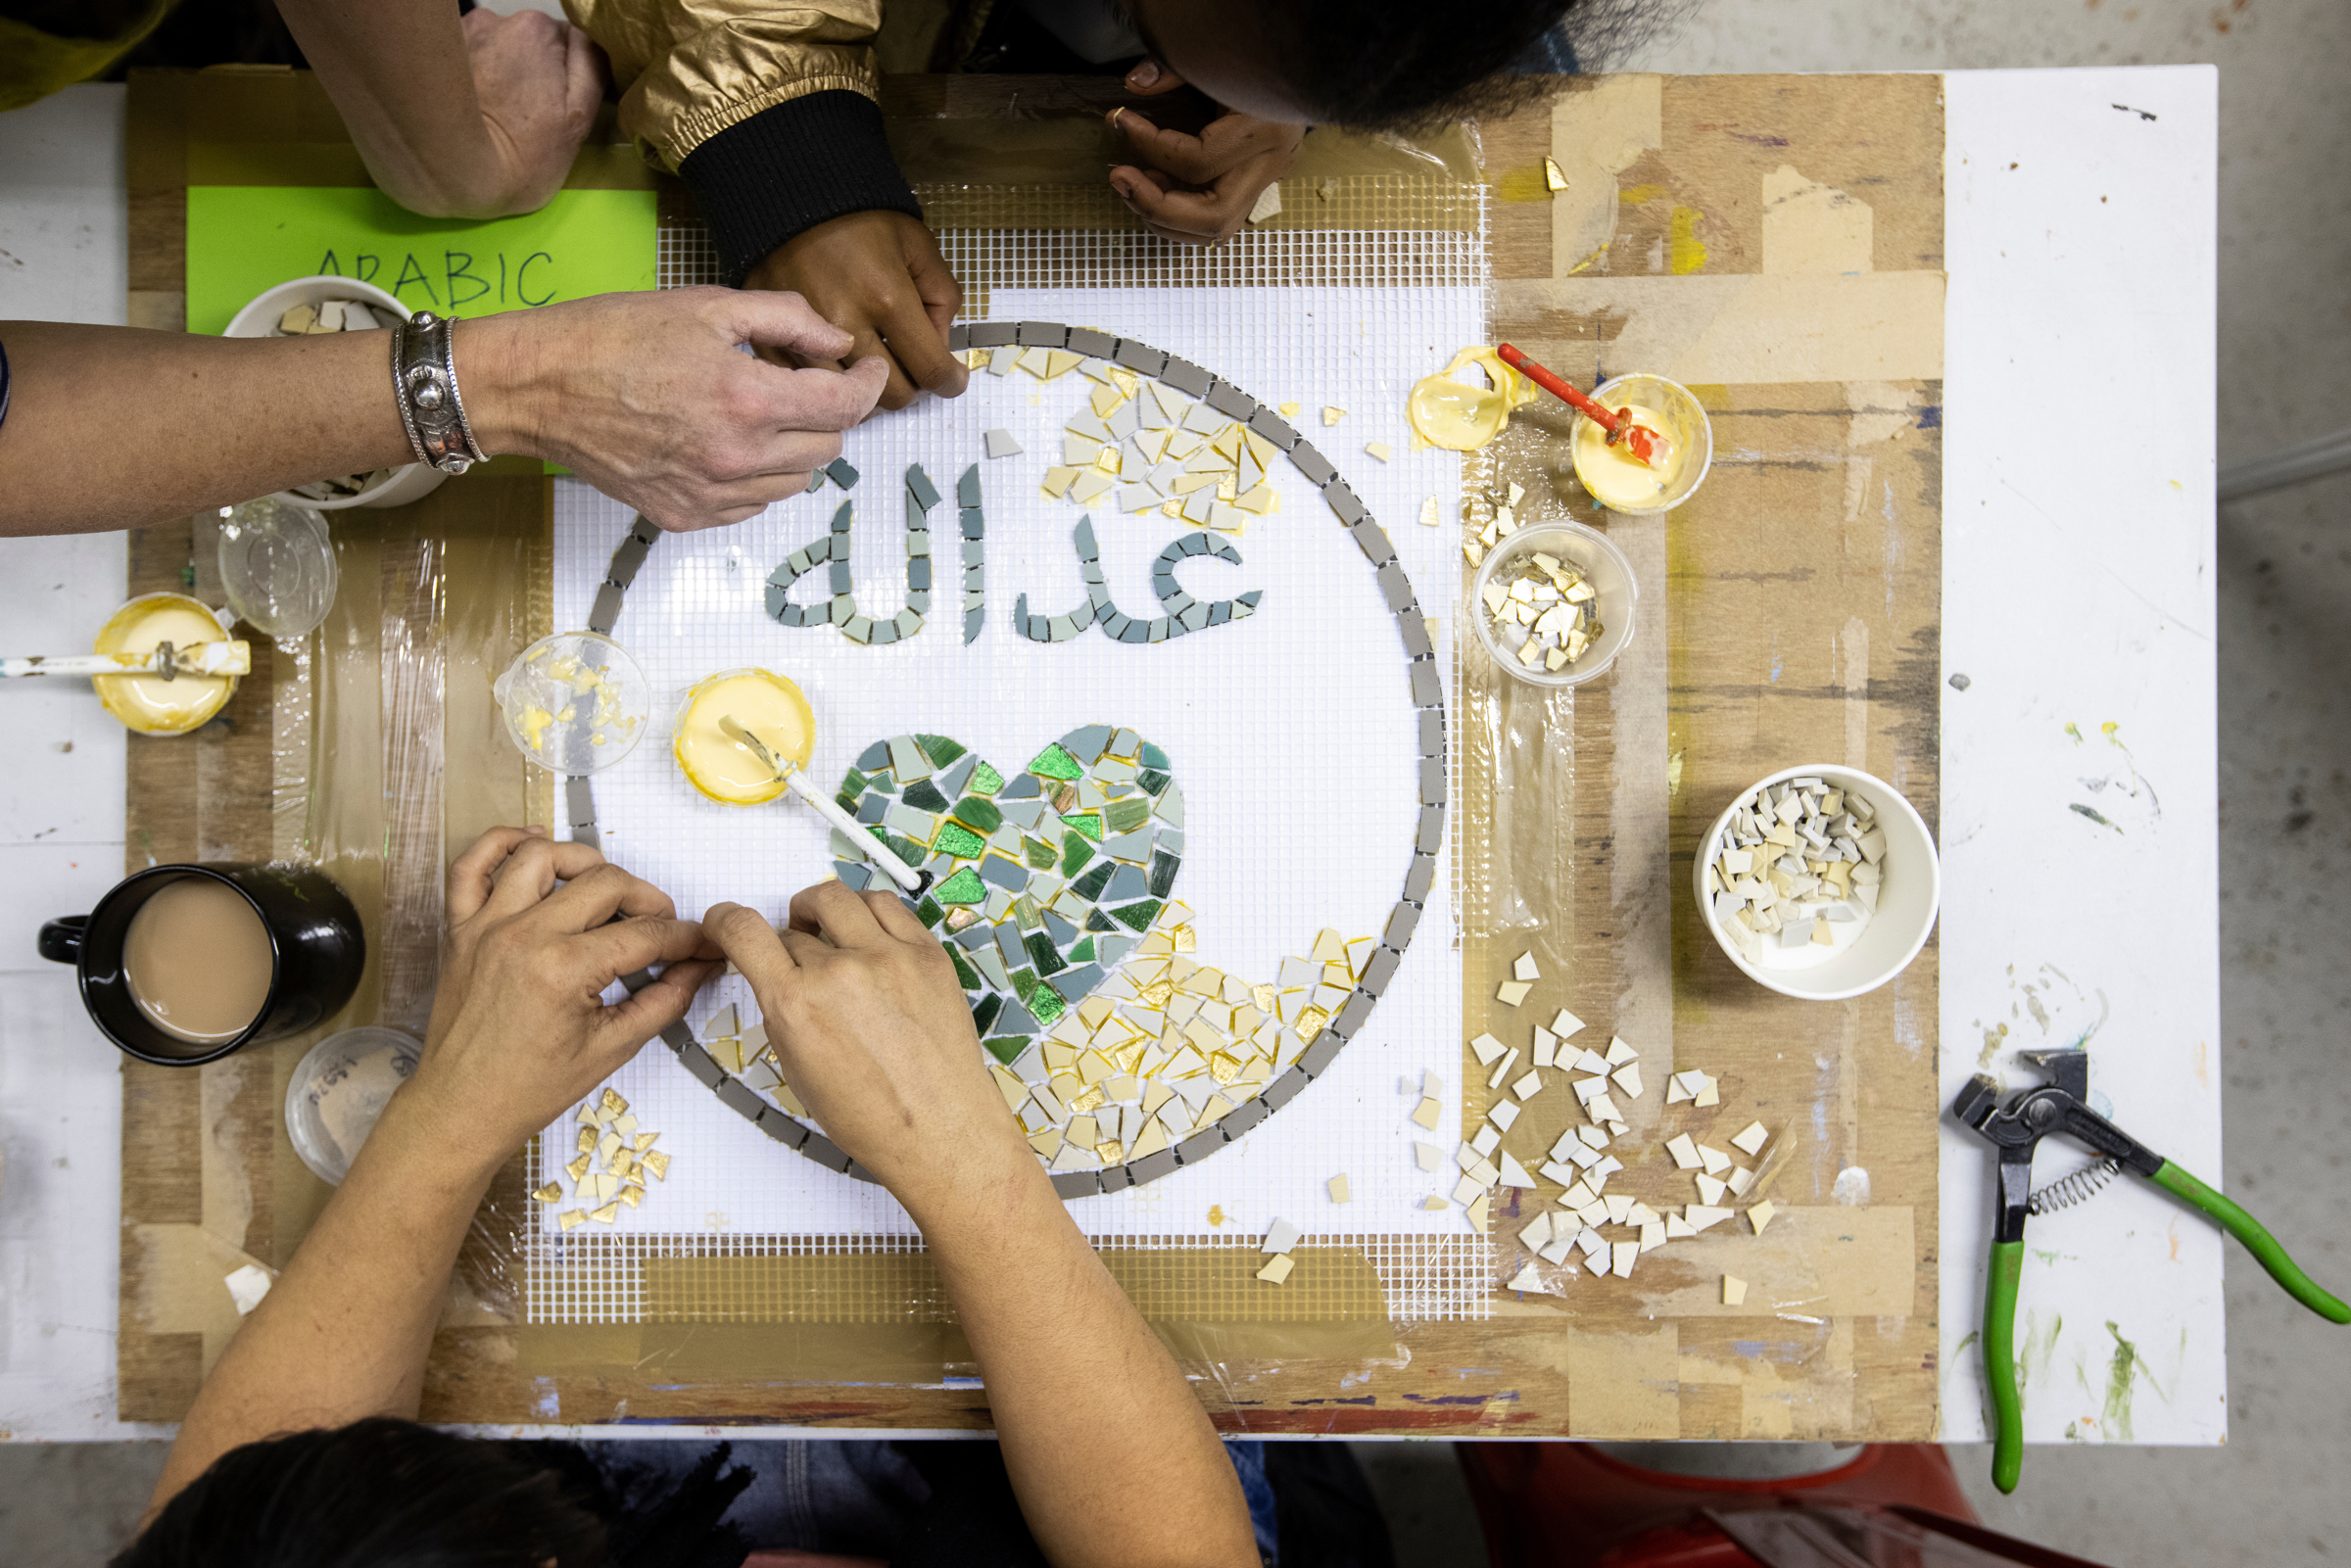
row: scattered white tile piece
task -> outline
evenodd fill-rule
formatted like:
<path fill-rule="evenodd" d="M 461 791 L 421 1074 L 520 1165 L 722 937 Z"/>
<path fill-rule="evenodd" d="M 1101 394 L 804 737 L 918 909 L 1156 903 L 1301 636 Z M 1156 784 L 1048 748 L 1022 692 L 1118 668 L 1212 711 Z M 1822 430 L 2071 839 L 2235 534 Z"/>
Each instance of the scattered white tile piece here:
<path fill-rule="evenodd" d="M 1532 1059 L 1535 1066 L 1539 1068 L 1556 1067 L 1557 1038 L 1551 1031 L 1538 1024 L 1533 1028 L 1534 1040 Z"/>
<path fill-rule="evenodd" d="M 1415 1123 L 1429 1130 L 1436 1130 L 1442 1114 L 1441 1101 L 1431 1097 L 1421 1099 L 1411 1118 Z"/>
<path fill-rule="evenodd" d="M 1620 1224 L 1628 1223 L 1635 1200 L 1628 1195 L 1612 1194 L 1604 1200 L 1606 1210 L 1611 1223 Z"/>
<path fill-rule="evenodd" d="M 1513 978 L 1520 981 L 1536 981 L 1542 976 L 1530 950 L 1520 955 L 1513 963 Z"/>
<path fill-rule="evenodd" d="M 1488 1113 L 1489 1118 L 1500 1129 L 1507 1132 L 1514 1122 L 1521 1108 L 1511 1101 L 1503 1101 L 1495 1105 Z"/>
<path fill-rule="evenodd" d="M 1443 1159 L 1443 1152 L 1438 1146 L 1422 1142 L 1415 1141 L 1414 1145 L 1415 1159 L 1419 1168 L 1425 1171 L 1435 1171 L 1440 1168 Z"/>
<path fill-rule="evenodd" d="M 1664 1146 L 1679 1169 L 1690 1169 L 1698 1167 L 1702 1163 L 1694 1141 L 1688 1133 L 1682 1133 L 1668 1140 Z"/>
<path fill-rule="evenodd" d="M 1490 1033 L 1481 1033 L 1468 1042 L 1481 1067 L 1490 1066 L 1509 1049 Z"/>
<path fill-rule="evenodd" d="M 1502 982 L 1497 989 L 1497 1000 L 1507 1006 L 1516 1008 L 1524 1002 L 1533 987 L 1526 981 L 1513 979 Z"/>
<path fill-rule="evenodd" d="M 1715 1080 L 1708 1078 L 1703 1088 L 1694 1096 L 1693 1103 L 1698 1108 L 1710 1108 L 1718 1106 L 1720 1102 Z"/>
<path fill-rule="evenodd" d="M 1522 1227 L 1518 1233 L 1521 1243 L 1530 1250 L 1536 1250 L 1550 1242 L 1553 1236 L 1553 1215 L 1546 1211 L 1528 1224 Z"/>
<path fill-rule="evenodd" d="M 1739 1166 L 1733 1168 L 1727 1180 L 1730 1191 L 1735 1196 L 1744 1197 L 1752 1185 L 1754 1180 L 1754 1173 L 1747 1167 Z"/>
<path fill-rule="evenodd" d="M 1732 1165 L 1733 1162 L 1720 1151 L 1704 1145 L 1698 1145 L 1698 1151 L 1705 1170 L 1710 1174 L 1718 1174 Z"/>
<path fill-rule="evenodd" d="M 1297 1226 L 1277 1217 L 1271 1224 L 1261 1249 L 1264 1254 L 1287 1254 L 1292 1250 L 1302 1234 Z"/>
<path fill-rule="evenodd" d="M 1753 1122 L 1730 1140 L 1733 1145 L 1751 1157 L 1757 1154 L 1768 1138 L 1768 1131 L 1759 1120 Z"/>
<path fill-rule="evenodd" d="M 1605 1244 L 1601 1252 L 1587 1256 L 1585 1267 L 1596 1276 L 1605 1276 L 1609 1273 L 1611 1264 L 1609 1254 Z"/>
<path fill-rule="evenodd" d="M 1698 1231 L 1679 1213 L 1668 1213 L 1665 1217 L 1665 1234 L 1668 1239 L 1679 1239 L 1695 1236 Z"/>
<path fill-rule="evenodd" d="M 1575 1070 L 1606 1075 L 1612 1070 L 1612 1065 L 1599 1053 L 1586 1048 L 1581 1053 L 1573 1065 Z"/>
<path fill-rule="evenodd" d="M 1587 1026 L 1584 1022 L 1562 1008 L 1557 1014 L 1551 1026 L 1554 1033 L 1563 1040 L 1571 1037 Z"/>
<path fill-rule="evenodd" d="M 1776 1207 L 1766 1199 L 1751 1205 L 1746 1212 L 1753 1232 L 1759 1236 L 1765 1229 L 1776 1213 Z"/>
<path fill-rule="evenodd" d="M 1642 1253 L 1663 1246 L 1668 1237 L 1665 1222 L 1661 1219 L 1640 1226 L 1638 1248 Z"/>
<path fill-rule="evenodd" d="M 1349 1177 L 1343 1172 L 1328 1179 L 1326 1186 L 1331 1201 L 1335 1204 L 1346 1204 L 1351 1202 L 1351 1188 Z"/>
<path fill-rule="evenodd" d="M 1256 1276 L 1259 1280 L 1277 1285 L 1284 1285 L 1292 1270 L 1295 1261 L 1288 1254 L 1279 1254 L 1269 1259 L 1264 1267 L 1259 1270 Z"/>
<path fill-rule="evenodd" d="M 1384 463 L 1392 457 L 1392 450 L 1388 444 L 1374 441 L 1366 444 L 1365 450 L 1367 454 Z"/>
<path fill-rule="evenodd" d="M 1604 1093 L 1593 1096 L 1586 1104 L 1585 1111 L 1593 1121 L 1614 1124 L 1622 1122 L 1623 1118 L 1611 1097 Z M 1616 1129 L 1611 1125 L 1612 1133 Z"/>
<path fill-rule="evenodd" d="M 1638 1242 L 1624 1242 L 1612 1244 L 1612 1272 L 1616 1277 L 1629 1279 L 1632 1275 L 1636 1259 L 1641 1250 Z"/>
<path fill-rule="evenodd" d="M 247 1315 L 258 1307 L 271 1287 L 274 1275 L 257 1264 L 245 1264 L 224 1275 L 224 1283 L 240 1316 Z"/>
<path fill-rule="evenodd" d="M 1596 1126 L 1587 1125 L 1576 1129 L 1577 1139 L 1591 1149 L 1602 1150 L 1608 1146 L 1609 1136 L 1605 1130 Z"/>
<path fill-rule="evenodd" d="M 1574 1246 L 1574 1239 L 1571 1235 L 1559 1234 L 1538 1251 L 1538 1255 L 1552 1264 L 1565 1264 Z"/>
<path fill-rule="evenodd" d="M 1007 429 L 988 429 L 984 434 L 986 455 L 990 458 L 999 458 L 1022 453 L 1024 450 Z"/>
<path fill-rule="evenodd" d="M 1496 1065 L 1488 1079 L 1488 1089 L 1498 1088 L 1512 1069 L 1519 1054 L 1517 1048 L 1512 1047 L 1508 1049 L 1503 1059 Z"/>
<path fill-rule="evenodd" d="M 1722 1278 L 1722 1304 L 1727 1307 L 1738 1307 L 1744 1305 L 1748 1290 L 1747 1281 L 1726 1274 Z"/>
<path fill-rule="evenodd" d="M 1268 220 L 1283 211 L 1278 181 L 1269 185 L 1261 192 L 1248 214 L 1247 221 L 1254 225 Z"/>
<path fill-rule="evenodd" d="M 1500 1141 L 1501 1132 L 1496 1126 L 1488 1125 L 1479 1129 L 1468 1146 L 1473 1149 L 1481 1157 L 1491 1155 Z"/>
<path fill-rule="evenodd" d="M 1619 1067 L 1638 1061 L 1638 1053 L 1631 1047 L 1619 1038 L 1612 1037 L 1607 1053 L 1606 1060 L 1611 1067 Z"/>
<path fill-rule="evenodd" d="M 1694 1098 L 1692 1092 L 1684 1087 L 1678 1075 L 1668 1079 L 1664 1103 L 1668 1105 L 1687 1103 Z"/>
<path fill-rule="evenodd" d="M 1421 1079 L 1421 1093 L 1424 1098 L 1440 1098 L 1444 1091 L 1444 1078 L 1433 1070 L 1424 1069 Z"/>
<path fill-rule="evenodd" d="M 1482 1197 L 1485 1189 L 1482 1184 L 1465 1172 L 1459 1180 L 1452 1194 L 1454 1202 L 1464 1206 Z"/>
<path fill-rule="evenodd" d="M 1685 1207 L 1684 1217 L 1696 1230 L 1703 1231 L 1731 1217 L 1734 1212 L 1728 1209 L 1709 1206 L 1691 1205 Z"/>
<path fill-rule="evenodd" d="M 1575 1237 L 1575 1246 L 1589 1258 L 1598 1256 L 1606 1258 L 1609 1245 L 1606 1239 L 1597 1229 L 1587 1226 Z"/>
<path fill-rule="evenodd" d="M 1508 1284 L 1505 1288 L 1510 1290 L 1528 1293 L 1546 1293 L 1538 1277 L 1534 1261 L 1529 1260 Z"/>
<path fill-rule="evenodd" d="M 1709 1174 L 1701 1173 L 1696 1180 L 1703 1202 L 1708 1206 L 1719 1206 L 1727 1191 L 1727 1183 Z"/>
<path fill-rule="evenodd" d="M 1629 1097 L 1637 1099 L 1642 1095 L 1644 1086 L 1638 1064 L 1634 1063 L 1620 1067 L 1612 1076 L 1615 1083 Z"/>
<path fill-rule="evenodd" d="M 1535 1186 L 1535 1180 L 1508 1151 L 1502 1153 L 1500 1185 L 1532 1190 Z"/>

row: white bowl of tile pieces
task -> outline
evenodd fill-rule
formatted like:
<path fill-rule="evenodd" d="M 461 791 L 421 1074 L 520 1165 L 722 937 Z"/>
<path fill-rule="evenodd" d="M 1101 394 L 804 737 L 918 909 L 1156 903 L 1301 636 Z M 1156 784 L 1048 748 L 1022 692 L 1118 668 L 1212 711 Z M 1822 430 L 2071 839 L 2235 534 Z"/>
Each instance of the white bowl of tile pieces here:
<path fill-rule="evenodd" d="M 411 312 L 393 294 L 371 283 L 331 275 L 319 275 L 281 283 L 256 297 L 230 319 L 223 337 L 259 338 L 282 335 L 278 324 L 289 309 L 301 306 L 317 307 L 331 302 L 360 304 L 387 328 L 393 320 L 407 320 Z M 413 462 L 373 472 L 356 495 L 307 495 L 293 489 L 274 494 L 275 500 L 324 511 L 357 506 L 387 507 L 410 503 L 437 488 L 449 475 L 427 464 Z M 389 387 L 389 339 L 385 339 L 385 373 Z"/>
<path fill-rule="evenodd" d="M 1780 770 L 1742 790 L 1716 819 L 1700 843 L 1694 869 L 1694 890 L 1703 921 L 1724 952 L 1741 971 L 1765 987 L 1797 999 L 1830 1001 L 1860 996 L 1894 979 L 1915 959 L 1933 929 L 1940 908 L 1941 879 L 1938 851 L 1926 824 L 1900 791 L 1865 772 L 1832 765 L 1807 764 Z M 1763 788 L 1777 788 L 1799 779 L 1822 781 L 1824 785 L 1866 800 L 1875 810 L 1874 828 L 1886 834 L 1878 907 L 1848 943 L 1782 949 L 1763 937 L 1751 949 L 1725 930 L 1707 888 L 1706 872 L 1719 858 L 1738 812 Z"/>

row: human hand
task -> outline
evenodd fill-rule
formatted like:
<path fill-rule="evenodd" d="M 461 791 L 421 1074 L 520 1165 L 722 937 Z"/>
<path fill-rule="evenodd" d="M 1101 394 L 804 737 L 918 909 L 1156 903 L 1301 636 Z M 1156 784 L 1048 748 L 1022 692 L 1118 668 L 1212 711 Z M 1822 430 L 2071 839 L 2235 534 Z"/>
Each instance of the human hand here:
<path fill-rule="evenodd" d="M 552 199 L 566 177 L 578 149 L 592 129 L 607 77 L 601 55 L 583 30 L 534 10 L 504 16 L 477 7 L 460 22 L 493 164 L 468 177 L 476 188 L 462 215 L 488 217 L 535 211 Z"/>
<path fill-rule="evenodd" d="M 610 863 L 586 844 L 551 842 L 544 829 L 498 828 L 480 836 L 451 868 L 448 896 L 449 930 L 422 1058 L 401 1097 L 430 1107 L 440 1145 L 459 1159 L 493 1167 L 604 1080 L 663 1027 L 682 1019 L 696 989 L 722 968 L 696 923 L 677 920 L 669 897 Z M 600 994 L 619 977 L 666 961 L 661 976 L 620 1003 L 605 1006 Z"/>
<path fill-rule="evenodd" d="M 789 927 L 779 934 L 760 914 L 737 904 L 719 904 L 704 914 L 703 931 L 750 982 L 762 1010 L 765 1030 L 790 1082 L 835 1141 L 876 1176 L 925 1228 L 949 1223 L 952 1205 L 1001 1194 L 1008 1183 L 1042 1179 L 1042 1170 L 985 1069 L 972 1020 L 950 960 L 933 934 L 891 893 L 854 892 L 837 880 L 804 889 L 792 900 Z"/>
<path fill-rule="evenodd" d="M 844 214 L 804 231 L 771 253 L 744 278 L 746 290 L 791 290 L 802 296 L 822 319 L 847 331 L 853 356 L 882 356 L 889 371 L 879 404 L 892 410 L 908 405 L 921 391 L 951 398 L 965 391 L 969 370 L 946 347 L 946 336 L 962 293 L 926 224 L 899 212 L 877 210 Z M 789 349 L 779 362 L 838 369 L 842 351 Z"/>
<path fill-rule="evenodd" d="M 1295 161 L 1307 127 L 1226 111 L 1194 136 L 1159 126 L 1135 110 L 1123 107 L 1110 111 L 1109 123 L 1127 136 L 1142 166 L 1119 165 L 1109 172 L 1111 186 L 1153 232 L 1178 245 L 1211 245 L 1229 238 L 1239 230 L 1264 190 L 1281 177 Z M 1157 96 L 1184 85 L 1183 79 L 1155 61 L 1145 61 L 1128 72 L 1127 87 L 1140 96 Z"/>
<path fill-rule="evenodd" d="M 456 353 L 472 428 L 485 451 L 541 456 L 564 464 L 604 494 L 672 531 L 739 522 L 804 488 L 810 471 L 840 454 L 840 435 L 869 412 L 883 387 L 888 362 L 876 355 L 842 370 L 786 368 L 741 352 L 744 344 L 798 353 L 835 364 L 851 350 L 850 335 L 829 325 L 796 296 L 701 287 L 601 296 L 469 320 L 458 326 Z"/>

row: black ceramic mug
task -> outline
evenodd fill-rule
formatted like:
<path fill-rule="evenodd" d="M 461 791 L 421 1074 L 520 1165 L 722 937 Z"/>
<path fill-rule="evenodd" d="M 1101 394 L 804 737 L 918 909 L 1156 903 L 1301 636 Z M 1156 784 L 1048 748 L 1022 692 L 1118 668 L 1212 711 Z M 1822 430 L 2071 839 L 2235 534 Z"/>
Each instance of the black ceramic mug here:
<path fill-rule="evenodd" d="M 43 925 L 37 943 L 42 958 L 74 966 L 84 1006 L 96 1025 L 124 1052 L 142 1061 L 167 1066 L 194 1066 L 220 1059 L 249 1046 L 308 1031 L 341 1009 L 355 992 L 364 965 L 364 939 L 357 911 L 339 885 L 315 868 L 281 864 L 216 863 L 154 866 L 134 874 L 106 893 L 88 915 L 68 917 Z M 166 886 L 191 879 L 209 880 L 231 888 L 256 912 L 267 933 L 272 951 L 272 976 L 264 1002 L 250 1026 L 228 1040 L 200 1043 L 179 1039 L 157 1025 L 136 1002 L 125 972 L 123 944 L 134 914 Z"/>

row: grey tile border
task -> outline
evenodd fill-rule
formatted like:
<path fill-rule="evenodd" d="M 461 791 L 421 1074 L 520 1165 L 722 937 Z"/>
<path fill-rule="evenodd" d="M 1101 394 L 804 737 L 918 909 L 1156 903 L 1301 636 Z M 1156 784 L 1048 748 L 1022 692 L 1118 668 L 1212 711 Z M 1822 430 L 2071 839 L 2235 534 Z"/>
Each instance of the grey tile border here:
<path fill-rule="evenodd" d="M 1292 1067 L 1218 1123 L 1151 1156 L 1107 1169 L 1053 1174 L 1054 1190 L 1065 1199 L 1123 1190 L 1193 1164 L 1257 1127 L 1331 1066 L 1339 1051 L 1367 1021 L 1416 928 L 1435 879 L 1434 851 L 1442 839 L 1447 784 L 1442 689 L 1424 618 L 1389 537 L 1327 457 L 1275 410 L 1187 360 L 1092 329 L 1043 322 L 955 323 L 948 332 L 949 349 L 1043 346 L 1107 359 L 1161 381 L 1206 403 L 1288 452 L 1294 467 L 1318 488 L 1373 568 L 1386 605 L 1397 614 L 1407 655 L 1421 761 L 1421 813 L 1402 901 L 1392 911 L 1360 986 Z M 729 1075 L 681 1023 L 661 1035 L 686 1069 L 769 1137 L 835 1170 L 868 1182 L 875 1178 L 825 1136 Z M 591 611 L 590 630 L 611 636 L 624 599 L 661 531 L 640 514 L 615 551 Z M 1089 571 L 1089 601 L 1072 622 L 1096 622 L 1120 641 L 1164 641 L 1176 628 L 1168 616 L 1146 624 L 1091 597 L 1097 577 Z M 575 841 L 598 841 L 591 781 L 581 776 L 564 781 L 564 805 Z M 1180 613 L 1224 608 L 1214 624 L 1256 607 L 1255 594 L 1214 606 L 1186 603 Z M 847 608 L 837 594 L 827 615 L 800 623 L 840 625 Z M 958 504 L 971 506 L 976 464 L 957 485 Z M 984 611 L 966 610 L 965 641 L 977 636 Z"/>

